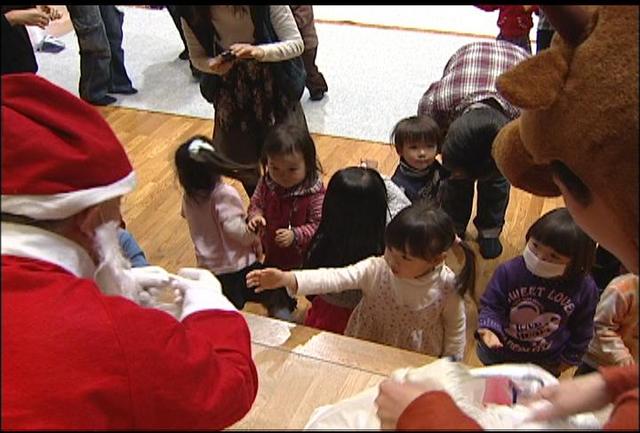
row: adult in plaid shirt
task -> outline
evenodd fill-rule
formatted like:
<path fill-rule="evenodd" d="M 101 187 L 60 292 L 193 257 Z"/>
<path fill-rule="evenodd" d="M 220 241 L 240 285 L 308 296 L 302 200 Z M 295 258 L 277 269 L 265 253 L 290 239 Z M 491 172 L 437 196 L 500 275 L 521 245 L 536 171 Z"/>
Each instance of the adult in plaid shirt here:
<path fill-rule="evenodd" d="M 478 182 L 477 214 L 473 221 L 478 231 L 479 251 L 484 258 L 495 258 L 501 254 L 502 248 L 499 238 L 504 222 L 504 218 L 509 197 L 510 184 L 498 170 L 491 155 L 491 145 L 497 133 L 504 124 L 519 116 L 519 111 L 498 93 L 495 82 L 499 75 L 530 56 L 524 49 L 508 42 L 499 41 L 469 43 L 457 50 L 446 65 L 441 79 L 431 84 L 419 103 L 418 114 L 432 117 L 446 134 L 442 147 L 442 163 L 452 174 L 443 184 L 443 208 L 453 219 L 458 235 L 463 239 L 471 214 L 474 196 L 474 182 Z"/>

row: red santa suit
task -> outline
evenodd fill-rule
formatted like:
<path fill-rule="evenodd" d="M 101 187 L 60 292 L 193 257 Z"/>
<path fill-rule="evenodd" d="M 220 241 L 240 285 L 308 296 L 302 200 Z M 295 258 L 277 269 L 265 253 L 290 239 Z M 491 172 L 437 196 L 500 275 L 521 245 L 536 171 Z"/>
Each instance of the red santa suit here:
<path fill-rule="evenodd" d="M 38 228 L 2 223 L 2 426 L 8 429 L 177 429 L 194 428 L 221 429 L 239 420 L 249 410 L 257 392 L 257 373 L 251 358 L 250 336 L 246 322 L 239 312 L 211 310 L 194 313 L 180 322 L 163 311 L 141 307 L 123 297 L 103 295 L 92 279 L 95 267 L 86 252 L 71 241 Z"/>
<path fill-rule="evenodd" d="M 95 265 L 85 249 L 68 238 L 33 226 L 2 222 L 2 426 L 6 429 L 222 429 L 241 419 L 249 410 L 256 396 L 258 384 L 257 372 L 252 360 L 249 329 L 241 313 L 231 310 L 193 308 L 178 320 L 164 311 L 142 307 L 124 297 L 104 295 L 94 281 Z M 97 111 L 71 94 L 32 74 L 2 76 L 2 212 L 48 219 L 64 218 L 91 202 L 97 203 L 130 189 L 132 169 L 121 146 Z M 84 173 L 82 191 L 55 191 L 75 178 L 68 172 L 78 165 Z M 97 157 L 119 168 L 90 170 Z M 107 178 L 103 185 L 91 185 L 92 179 Z M 63 167 L 65 158 L 71 161 L 68 170 Z M 74 132 L 85 128 L 87 135 Z"/>

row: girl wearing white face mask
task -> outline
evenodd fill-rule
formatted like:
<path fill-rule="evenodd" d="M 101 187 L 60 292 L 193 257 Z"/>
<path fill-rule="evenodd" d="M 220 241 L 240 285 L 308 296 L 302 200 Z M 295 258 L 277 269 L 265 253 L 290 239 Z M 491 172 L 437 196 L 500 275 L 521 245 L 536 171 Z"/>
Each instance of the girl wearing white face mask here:
<path fill-rule="evenodd" d="M 346 335 L 423 353 L 436 357 L 451 356 L 461 360 L 465 346 L 465 331 L 466 319 L 463 297 L 466 292 L 473 289 L 475 278 L 475 256 L 471 249 L 463 242 L 456 238 L 453 222 L 445 212 L 426 201 L 417 202 L 399 212 L 391 221 L 385 231 L 385 254 L 381 257 L 370 257 L 348 267 L 284 272 L 274 268 L 252 271 L 247 276 L 247 285 L 255 287 L 260 291 L 285 286 L 290 295 L 324 294 L 358 288 L 362 290 L 362 299 L 352 312 L 345 331 Z M 465 259 L 464 267 L 458 277 L 444 262 L 447 251 L 453 247 L 463 248 Z"/>
<path fill-rule="evenodd" d="M 480 301 L 479 321 L 476 336 L 478 343 L 476 347 L 478 358 L 486 365 L 501 363 L 532 363 L 540 365 L 558 377 L 566 368 L 578 365 L 593 335 L 593 320 L 598 300 L 598 289 L 590 273 L 595 255 L 595 244 L 575 223 L 566 208 L 559 208 L 546 213 L 528 229 L 523 254 L 497 267 Z"/>

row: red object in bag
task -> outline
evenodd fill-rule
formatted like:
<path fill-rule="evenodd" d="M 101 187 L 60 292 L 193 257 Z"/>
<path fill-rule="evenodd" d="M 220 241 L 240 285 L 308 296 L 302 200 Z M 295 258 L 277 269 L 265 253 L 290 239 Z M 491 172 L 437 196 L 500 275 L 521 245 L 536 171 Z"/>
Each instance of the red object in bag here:
<path fill-rule="evenodd" d="M 512 381 L 506 377 L 488 377 L 485 381 L 485 389 L 482 401 L 484 405 L 491 404 L 498 404 L 511 406 L 514 402 L 514 389 Z"/>

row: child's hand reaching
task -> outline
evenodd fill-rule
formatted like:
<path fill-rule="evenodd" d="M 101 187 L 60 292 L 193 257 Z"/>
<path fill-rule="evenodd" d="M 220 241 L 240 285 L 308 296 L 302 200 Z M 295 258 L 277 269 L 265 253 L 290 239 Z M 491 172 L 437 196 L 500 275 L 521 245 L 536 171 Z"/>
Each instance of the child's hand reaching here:
<path fill-rule="evenodd" d="M 504 347 L 497 335 L 488 329 L 480 328 L 478 330 L 478 334 L 486 346 L 491 349 L 498 349 Z"/>
<path fill-rule="evenodd" d="M 293 230 L 289 229 L 277 229 L 275 233 L 275 241 L 278 246 L 284 248 L 289 247 L 293 242 L 295 237 Z"/>
<path fill-rule="evenodd" d="M 292 272 L 285 272 L 275 268 L 268 268 L 264 269 L 251 271 L 247 274 L 246 281 L 247 287 L 254 287 L 256 294 L 265 290 L 276 289 L 284 286 L 288 288 L 293 292 L 297 292 L 297 280 Z"/>
<path fill-rule="evenodd" d="M 249 220 L 247 224 L 249 230 L 257 234 L 261 234 L 261 232 L 266 226 L 266 219 L 261 215 L 256 215 Z"/>

